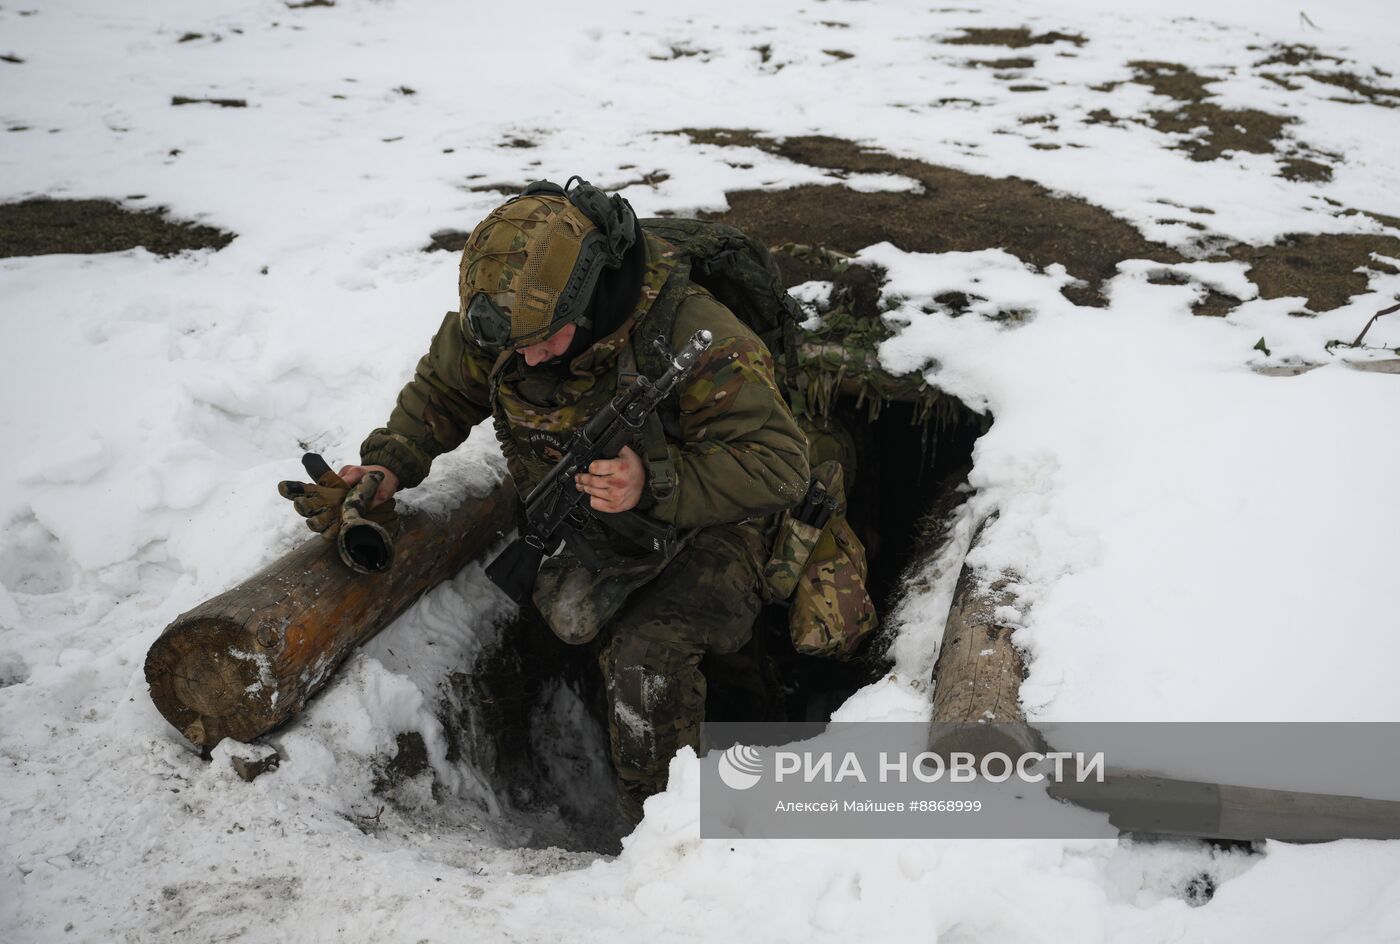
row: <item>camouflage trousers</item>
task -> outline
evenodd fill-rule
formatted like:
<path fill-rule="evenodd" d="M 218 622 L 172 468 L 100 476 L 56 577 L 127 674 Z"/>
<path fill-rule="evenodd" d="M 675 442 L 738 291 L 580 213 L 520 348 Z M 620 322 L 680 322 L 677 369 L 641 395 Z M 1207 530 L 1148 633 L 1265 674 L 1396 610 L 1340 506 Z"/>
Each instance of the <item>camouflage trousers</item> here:
<path fill-rule="evenodd" d="M 707 685 L 700 666 L 703 656 L 735 654 L 748 642 L 761 606 L 759 574 L 754 562 L 763 552 L 762 539 L 753 525 L 722 525 L 701 529 L 654 580 L 637 589 L 607 627 L 607 642 L 599 657 L 605 687 L 612 758 L 618 777 L 620 811 L 632 823 L 640 819 L 643 799 L 665 788 L 670 758 L 683 746 L 697 747 L 705 709 Z"/>

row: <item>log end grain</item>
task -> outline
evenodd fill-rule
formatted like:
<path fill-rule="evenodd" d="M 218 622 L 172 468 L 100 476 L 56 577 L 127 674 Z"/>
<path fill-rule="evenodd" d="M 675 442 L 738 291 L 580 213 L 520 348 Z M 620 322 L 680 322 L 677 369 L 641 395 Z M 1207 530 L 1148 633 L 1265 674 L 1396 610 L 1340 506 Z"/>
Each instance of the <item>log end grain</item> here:
<path fill-rule="evenodd" d="M 262 732 L 255 730 L 263 722 L 272 692 L 268 656 L 262 651 L 255 635 L 233 620 L 205 618 L 184 625 L 181 632 L 162 636 L 162 644 L 151 647 L 144 670 L 153 700 L 159 710 L 191 743 L 209 749 L 225 736 L 248 741 Z"/>

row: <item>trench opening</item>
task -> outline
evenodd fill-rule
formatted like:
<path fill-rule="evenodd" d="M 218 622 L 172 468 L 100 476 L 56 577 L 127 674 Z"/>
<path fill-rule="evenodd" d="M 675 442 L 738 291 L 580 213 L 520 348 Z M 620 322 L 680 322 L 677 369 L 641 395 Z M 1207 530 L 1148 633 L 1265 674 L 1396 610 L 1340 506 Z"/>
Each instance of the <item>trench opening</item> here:
<path fill-rule="evenodd" d="M 615 851 L 626 830 L 614 807 L 614 776 L 608 752 L 605 693 L 597 659 L 603 639 L 578 647 L 557 640 L 535 608 L 527 606 L 501 634 L 500 643 L 450 680 L 446 727 L 451 747 L 449 758 L 469 760 L 500 800 L 506 826 L 498 836 L 505 844 L 534 848 L 553 846 L 579 851 Z M 851 395 L 837 395 L 828 416 L 854 435 L 856 467 L 848 496 L 848 520 L 868 550 L 868 586 L 882 620 L 896 605 L 910 567 L 935 548 L 930 533 L 961 501 L 974 443 L 992 421 L 953 398 L 939 393 L 944 402 L 934 411 L 917 402 L 884 401 L 877 409 Z M 707 682 L 706 718 L 711 721 L 825 720 L 857 689 L 880 678 L 888 668 L 886 628 L 873 632 L 849 662 L 808 656 L 795 651 L 787 631 L 788 610 L 772 604 L 762 610 L 749 644 L 732 656 L 707 655 L 700 665 Z"/>

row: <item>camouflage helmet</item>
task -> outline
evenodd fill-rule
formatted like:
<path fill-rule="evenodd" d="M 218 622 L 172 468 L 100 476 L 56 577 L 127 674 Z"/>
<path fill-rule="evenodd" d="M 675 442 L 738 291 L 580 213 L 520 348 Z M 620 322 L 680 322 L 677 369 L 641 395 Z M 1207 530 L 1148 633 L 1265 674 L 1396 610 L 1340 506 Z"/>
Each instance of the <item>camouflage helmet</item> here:
<path fill-rule="evenodd" d="M 635 237 L 635 217 L 629 204 L 618 195 L 609 196 L 576 176 L 565 189 L 548 181 L 536 181 L 488 215 L 473 231 L 462 254 L 459 283 L 463 315 L 469 338 L 491 351 L 537 343 L 569 323 L 588 328 L 590 302 L 603 268 L 618 266 Z"/>

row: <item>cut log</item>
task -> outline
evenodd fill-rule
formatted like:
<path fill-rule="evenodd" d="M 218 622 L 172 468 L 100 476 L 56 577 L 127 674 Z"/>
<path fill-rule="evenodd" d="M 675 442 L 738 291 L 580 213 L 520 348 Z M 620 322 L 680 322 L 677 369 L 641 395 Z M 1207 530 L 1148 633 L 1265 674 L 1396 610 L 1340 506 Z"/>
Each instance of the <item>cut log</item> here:
<path fill-rule="evenodd" d="M 1110 823 L 1125 832 L 1140 832 L 1232 840 L 1273 840 L 1306 843 L 1352 838 L 1369 839 L 1400 839 L 1400 802 L 1348 796 L 1304 793 L 1178 780 L 1127 771 L 1113 772 L 1102 782 L 1061 782 L 1048 786 L 1049 795 L 1088 809 L 1109 813 Z"/>
<path fill-rule="evenodd" d="M 1015 601 L 1010 589 L 1015 580 L 1007 575 L 984 575 L 965 563 L 959 575 L 933 675 L 934 685 L 933 716 L 929 741 L 930 750 L 945 756 L 957 750 L 980 756 L 999 750 L 1013 757 L 1037 748 L 1041 740 L 1025 722 L 1018 693 L 1025 674 L 1022 656 L 1012 640 L 1013 628 L 997 617 L 998 607 L 1010 607 Z M 976 546 L 990 518 L 973 537 L 972 547 Z"/>
<path fill-rule="evenodd" d="M 394 544 L 394 564 L 388 572 L 370 575 L 355 573 L 341 561 L 333 544 L 315 536 L 241 584 L 176 618 L 151 647 L 144 667 L 152 698 L 162 715 L 193 744 L 207 751 L 227 736 L 246 743 L 293 718 L 354 649 L 380 631 L 428 590 L 448 579 L 514 527 L 515 491 L 508 478 L 487 495 L 468 495 L 449 515 L 404 512 Z"/>

